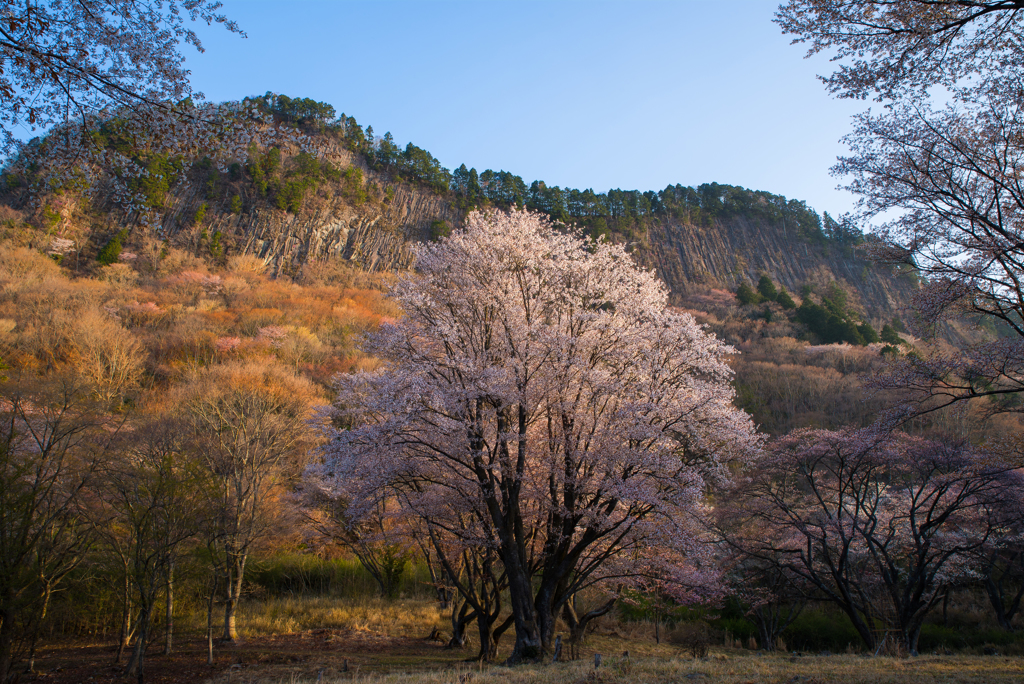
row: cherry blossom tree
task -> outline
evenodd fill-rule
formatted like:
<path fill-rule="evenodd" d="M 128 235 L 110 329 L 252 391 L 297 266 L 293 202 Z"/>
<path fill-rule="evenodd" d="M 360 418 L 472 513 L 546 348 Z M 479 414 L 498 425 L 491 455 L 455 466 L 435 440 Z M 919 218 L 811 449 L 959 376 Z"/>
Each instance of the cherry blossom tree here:
<path fill-rule="evenodd" d="M 250 148 L 276 136 L 270 117 L 253 106 L 240 103 L 211 104 L 191 88 L 180 47 L 183 43 L 204 51 L 192 23 L 221 24 L 229 31 L 245 36 L 237 24 L 219 13 L 221 3 L 214 0 L 46 0 L 26 2 L 4 2 L 0 10 L 0 159 L 7 158 L 7 169 L 29 185 L 32 197 L 64 189 L 90 194 L 103 190 L 128 211 L 153 224 L 156 215 L 127 180 L 145 177 L 148 172 L 138 154 L 177 156 L 193 161 L 208 156 L 225 168 L 228 160 L 246 160 Z M 23 144 L 20 138 L 46 133 Z M 302 136 L 285 136 L 302 141 Z"/>
<path fill-rule="evenodd" d="M 1024 359 L 1024 198 L 1019 177 L 1024 151 L 1024 3 L 1016 0 L 794 0 L 781 7 L 775 18 L 783 30 L 810 44 L 809 54 L 833 51 L 838 70 L 822 79 L 837 97 L 875 97 L 886 109 L 856 116 L 853 131 L 844 138 L 852 153 L 840 158 L 832 172 L 849 179 L 848 188 L 860 196 L 856 214 L 863 223 L 885 217 L 867 251 L 877 260 L 914 270 L 924 277 L 909 322 L 922 337 L 931 338 L 945 319 L 962 318 L 991 325 L 997 334 L 978 335 L 979 343 L 953 353 L 930 350 L 919 356 L 895 360 L 892 374 L 876 379 L 875 386 L 906 390 L 910 400 L 900 418 L 980 397 L 989 397 L 988 410 L 1020 410 Z M 943 99 L 928 98 L 931 90 Z"/>
<path fill-rule="evenodd" d="M 178 45 L 183 42 L 203 51 L 202 44 L 187 20 L 222 24 L 231 32 L 242 33 L 236 23 L 217 13 L 222 3 L 208 0 L 172 0 L 166 3 L 141 0 L 46 0 L 39 2 L 6 2 L 0 13 L 0 122 L 3 128 L 2 152 L 9 153 L 18 145 L 12 131 L 22 127 L 29 131 L 41 130 L 76 119 L 80 121 L 106 110 L 123 108 L 150 113 L 163 110 L 193 95 Z"/>
<path fill-rule="evenodd" d="M 926 613 L 943 600 L 954 582 L 979 573 L 975 554 L 987 547 L 1015 515 L 1016 508 L 1006 504 L 1022 486 L 1021 475 L 991 456 L 958 444 L 944 444 L 868 429 L 839 431 L 801 430 L 779 440 L 730 500 L 732 515 L 744 523 L 731 542 L 751 558 L 776 567 L 814 589 L 817 596 L 833 603 L 845 612 L 869 649 L 877 646 L 880 634 L 894 633 L 905 650 L 914 653 Z"/>
<path fill-rule="evenodd" d="M 707 554 L 693 520 L 703 513 L 705 488 L 728 481 L 730 463 L 746 459 L 759 444 L 748 416 L 732 406 L 731 372 L 723 357 L 734 351 L 700 328 L 689 315 L 668 310 L 666 288 L 650 273 L 637 268 L 622 246 L 587 241 L 574 232 L 558 233 L 541 215 L 515 211 L 470 214 L 465 229 L 417 250 L 417 274 L 398 282 L 392 293 L 405 315 L 367 338 L 365 348 L 387 362 L 379 371 L 340 377 L 335 417 L 353 426 L 336 432 L 320 466 L 308 474 L 317 487 L 343 489 L 354 519 L 374 508 L 386 492 L 399 492 L 411 510 L 428 514 L 446 507 L 479 515 L 471 533 L 493 546 L 503 566 L 516 638 L 510 662 L 536 658 L 552 644 L 556 616 L 572 595 L 589 586 L 634 573 L 634 558 L 650 565 L 663 558 L 698 566 Z"/>
<path fill-rule="evenodd" d="M 833 61 L 840 63 L 832 75 L 820 77 L 831 93 L 840 97 L 861 99 L 872 96 L 881 101 L 918 96 L 936 84 L 950 84 L 973 74 L 1015 71 L 1019 74 L 1024 64 L 1024 0 L 791 0 L 779 7 L 775 20 L 785 32 L 795 35 L 794 43 L 808 43 L 808 55 L 834 52 Z"/>

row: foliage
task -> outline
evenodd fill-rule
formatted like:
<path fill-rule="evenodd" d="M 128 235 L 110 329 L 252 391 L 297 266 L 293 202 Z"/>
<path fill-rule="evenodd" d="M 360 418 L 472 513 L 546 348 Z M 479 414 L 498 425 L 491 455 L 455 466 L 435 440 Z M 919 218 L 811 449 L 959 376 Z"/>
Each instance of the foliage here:
<path fill-rule="evenodd" d="M 779 8 L 775 19 L 785 32 L 796 36 L 794 42 L 809 43 L 808 54 L 835 51 L 834 59 L 840 66 L 836 72 L 822 79 L 835 96 L 863 99 L 871 94 L 881 100 L 912 99 L 938 84 L 955 83 L 966 77 L 1002 72 L 1020 72 L 1024 64 L 1022 38 L 1021 4 L 1015 1 L 981 0 L 967 3 L 950 0 L 860 0 L 856 2 L 845 0 L 791 0 Z"/>
<path fill-rule="evenodd" d="M 247 101 L 255 103 L 261 111 L 267 112 L 281 121 L 303 125 L 311 125 L 318 128 L 324 127 L 335 118 L 336 113 L 334 107 L 326 103 L 316 101 L 310 98 L 292 98 L 285 95 L 268 92 L 264 95 L 246 99 Z"/>
<path fill-rule="evenodd" d="M 782 307 L 785 310 L 791 310 L 796 308 L 797 306 L 791 295 L 789 293 L 784 286 L 779 288 L 777 295 L 776 300 Z"/>
<path fill-rule="evenodd" d="M 763 301 L 762 296 L 753 290 L 748 283 L 744 282 L 740 284 L 736 293 L 736 297 L 740 304 L 745 305 L 757 304 Z"/>
<path fill-rule="evenodd" d="M 128 235 L 127 230 L 121 230 L 112 237 L 100 250 L 97 255 L 97 262 L 102 265 L 109 265 L 117 262 L 121 254 L 123 247 L 123 241 L 127 239 Z"/>
<path fill-rule="evenodd" d="M 989 454 L 978 454 L 965 445 L 933 442 L 871 430 L 797 431 L 775 442 L 770 454 L 720 513 L 725 537 L 736 550 L 804 582 L 846 614 L 867 648 L 876 648 L 878 630 L 895 630 L 906 652 L 915 653 L 926 614 L 946 598 L 951 586 L 974 575 L 971 555 L 1002 534 L 1014 534 L 1007 524 L 1019 518 L 1019 473 Z"/>
<path fill-rule="evenodd" d="M 767 274 L 763 274 L 760 278 L 758 283 L 757 290 L 764 301 L 777 301 L 778 293 L 773 282 Z"/>
<path fill-rule="evenodd" d="M 447 237 L 451 234 L 451 228 L 447 222 L 442 220 L 436 220 L 431 223 L 430 230 L 430 235 L 432 240 L 438 240 Z"/>
<path fill-rule="evenodd" d="M 185 20 L 224 24 L 229 31 L 241 33 L 236 24 L 217 14 L 221 3 L 206 1 L 165 5 L 133 3 L 121 0 L 93 0 L 81 2 L 50 1 L 11 7 L 4 13 L 0 83 L 3 104 L 0 114 L 3 129 L 2 152 L 9 153 L 17 146 L 11 129 L 26 124 L 35 130 L 108 109 L 126 106 L 138 110 L 148 108 L 165 115 L 170 112 L 165 102 L 179 102 L 192 95 L 183 66 L 184 58 L 176 49 L 182 41 L 203 51 L 198 36 Z"/>
<path fill-rule="evenodd" d="M 810 331 L 824 344 L 846 343 L 858 345 L 864 345 L 878 340 L 877 332 L 866 322 L 858 323 L 856 316 L 848 309 L 845 292 L 833 282 L 828 291 L 821 299 L 821 304 L 814 303 L 810 297 L 805 297 L 801 305 L 797 310 L 797 320 L 806 325 Z"/>

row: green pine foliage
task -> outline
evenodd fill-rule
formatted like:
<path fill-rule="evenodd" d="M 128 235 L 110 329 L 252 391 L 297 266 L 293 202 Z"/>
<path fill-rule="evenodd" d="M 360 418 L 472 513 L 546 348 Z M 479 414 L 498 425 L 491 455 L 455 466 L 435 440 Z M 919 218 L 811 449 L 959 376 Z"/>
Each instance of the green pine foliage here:
<path fill-rule="evenodd" d="M 782 306 L 783 310 L 791 310 L 796 308 L 797 306 L 795 302 L 784 286 L 779 288 L 779 290 L 775 301 Z"/>
<path fill-rule="evenodd" d="M 759 280 L 757 288 L 758 293 L 760 294 L 764 301 L 776 301 L 777 299 L 778 293 L 775 286 L 770 277 L 766 274 L 762 274 Z"/>
<path fill-rule="evenodd" d="M 240 214 L 243 208 L 242 201 L 240 196 L 236 194 L 232 198 L 230 208 L 231 213 L 236 214 Z"/>
<path fill-rule="evenodd" d="M 430 229 L 431 235 L 431 239 L 435 241 L 444 238 L 451 234 L 451 227 L 445 220 L 436 220 L 431 223 Z"/>
<path fill-rule="evenodd" d="M 821 298 L 821 304 L 817 304 L 806 296 L 797 311 L 797 320 L 807 326 L 808 330 L 824 344 L 846 343 L 863 346 L 879 340 L 877 333 L 867 322 L 859 322 L 855 314 L 848 310 L 846 293 L 836 284 L 832 282 L 826 295 Z"/>
<path fill-rule="evenodd" d="M 222 259 L 224 255 L 224 247 L 222 243 L 222 233 L 219 231 L 215 231 L 210 239 L 209 248 L 209 252 L 214 259 L 218 261 Z"/>
<path fill-rule="evenodd" d="M 906 344 L 897 332 L 895 328 L 889 324 L 885 324 L 882 329 L 880 337 L 880 340 L 890 345 L 899 345 Z"/>
<path fill-rule="evenodd" d="M 866 344 L 872 344 L 880 341 L 879 335 L 869 323 L 865 321 L 858 326 L 858 330 L 863 338 Z"/>
<path fill-rule="evenodd" d="M 759 304 L 762 300 L 761 296 L 750 287 L 750 285 L 745 282 L 739 285 L 736 294 L 737 299 L 741 305 Z"/>
<path fill-rule="evenodd" d="M 110 265 L 118 261 L 118 259 L 123 249 L 123 241 L 127 239 L 128 235 L 127 230 L 121 230 L 116 234 L 102 247 L 97 255 L 97 262 L 102 265 Z"/>
<path fill-rule="evenodd" d="M 145 160 L 136 157 L 136 162 L 145 167 L 147 173 L 140 177 L 132 179 L 128 185 L 143 196 L 146 206 L 158 210 L 166 208 L 167 197 L 171 187 L 178 181 L 183 169 L 183 164 L 180 158 L 156 154 Z"/>

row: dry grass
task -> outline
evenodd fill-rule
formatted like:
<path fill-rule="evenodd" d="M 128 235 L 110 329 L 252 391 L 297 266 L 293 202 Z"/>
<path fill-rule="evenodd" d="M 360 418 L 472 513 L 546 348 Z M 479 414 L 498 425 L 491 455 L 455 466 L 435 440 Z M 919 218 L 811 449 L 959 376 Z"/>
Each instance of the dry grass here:
<path fill-rule="evenodd" d="M 269 636 L 302 632 L 315 629 L 338 629 L 400 637 L 420 638 L 429 634 L 433 628 L 444 629 L 448 619 L 436 602 L 419 599 L 389 600 L 371 598 L 347 599 L 324 597 L 302 597 L 298 598 L 276 598 L 243 602 L 238 608 L 237 621 L 242 636 Z M 204 633 L 206 616 L 197 612 L 188 616 L 186 630 Z"/>
<path fill-rule="evenodd" d="M 962 682 L 1018 682 L 1024 680 L 1024 660 L 1017 658 L 954 656 L 950 657 L 928 656 L 904 660 L 858 656 L 800 657 L 713 654 L 706 660 L 674 658 L 631 658 L 605 657 L 601 669 L 595 670 L 592 660 L 550 665 L 534 665 L 511 668 L 497 666 L 482 669 L 475 665 L 461 664 L 446 669 L 426 672 L 393 672 L 388 674 L 326 671 L 306 667 L 290 673 L 264 673 L 240 670 L 231 674 L 231 684 L 331 684 L 355 682 L 387 684 L 602 684 L 697 682 L 732 684 L 749 683 L 792 683 L 819 684 L 847 682 L 870 684 L 939 682 L 950 684 Z M 223 684 L 228 678 L 222 677 L 210 683 Z"/>

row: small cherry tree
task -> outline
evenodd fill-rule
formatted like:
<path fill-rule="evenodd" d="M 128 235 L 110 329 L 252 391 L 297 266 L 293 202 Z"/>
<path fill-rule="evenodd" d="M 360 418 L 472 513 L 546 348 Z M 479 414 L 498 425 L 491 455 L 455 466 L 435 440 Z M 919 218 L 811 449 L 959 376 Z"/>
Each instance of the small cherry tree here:
<path fill-rule="evenodd" d="M 353 519 L 374 509 L 382 497 L 398 492 L 410 510 L 480 512 L 470 532 L 483 543 L 492 543 L 504 569 L 516 638 L 511 662 L 535 658 L 551 646 L 558 612 L 580 589 L 630 575 L 663 559 L 692 566 L 684 573 L 669 567 L 658 576 L 703 577 L 707 552 L 694 521 L 703 513 L 705 488 L 729 480 L 729 462 L 746 459 L 759 443 L 748 416 L 732 406 L 731 371 L 723 358 L 734 351 L 698 326 L 691 316 L 668 310 L 666 288 L 652 273 L 639 269 L 621 246 L 587 240 L 573 232 L 559 232 L 537 213 L 471 213 L 464 230 L 418 249 L 417 274 L 398 282 L 392 293 L 405 315 L 368 338 L 365 347 L 387 363 L 380 371 L 340 377 L 337 415 L 353 427 L 335 432 L 321 466 L 308 474 L 316 486 L 345 495 Z"/>

